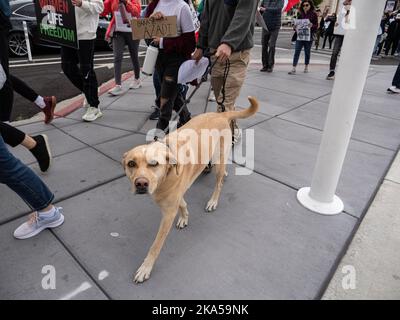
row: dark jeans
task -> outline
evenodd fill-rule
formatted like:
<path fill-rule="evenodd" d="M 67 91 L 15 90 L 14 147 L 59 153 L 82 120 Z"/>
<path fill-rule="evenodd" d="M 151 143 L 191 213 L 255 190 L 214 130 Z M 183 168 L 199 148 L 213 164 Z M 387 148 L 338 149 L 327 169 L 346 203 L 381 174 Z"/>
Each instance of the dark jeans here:
<path fill-rule="evenodd" d="M 175 109 L 175 101 L 177 97 L 178 93 L 178 85 L 177 81 L 179 68 L 184 61 L 183 57 L 175 53 L 169 53 L 167 54 L 161 49 L 156 63 L 156 71 L 160 80 L 161 84 L 160 97 L 164 99 L 168 100 L 166 104 L 161 107 L 160 113 L 160 117 L 157 123 L 157 128 L 163 130 L 167 128 L 171 119 L 173 109 Z"/>
<path fill-rule="evenodd" d="M 25 133 L 14 127 L 5 123 L 1 122 L 0 123 L 0 134 L 3 138 L 5 143 L 11 146 L 11 147 L 15 147 L 22 143 L 22 142 L 25 138 Z"/>
<path fill-rule="evenodd" d="M 36 211 L 43 210 L 51 204 L 54 198 L 53 194 L 39 177 L 27 166 L 9 152 L 1 136 L 0 137 L 0 183 L 5 184 L 20 196 L 31 208 L 31 209 Z"/>
<path fill-rule="evenodd" d="M 275 61 L 275 51 L 276 43 L 279 33 L 279 29 L 272 31 L 267 31 L 263 29 L 262 32 L 262 59 L 263 67 L 266 68 L 273 68 Z"/>
<path fill-rule="evenodd" d="M 385 45 L 385 55 L 388 55 L 391 48 L 391 55 L 395 55 L 394 54 L 396 51 L 399 41 L 399 39 L 387 38 Z"/>
<path fill-rule="evenodd" d="M 400 62 L 399 65 L 393 79 L 392 84 L 394 86 L 395 86 L 400 89 Z"/>
<path fill-rule="evenodd" d="M 305 56 L 305 65 L 309 65 L 310 61 L 311 53 L 312 41 L 301 41 L 297 40 L 296 42 L 294 58 L 293 59 L 293 66 L 295 67 L 297 66 L 301 51 L 303 51 L 302 50 L 304 46 Z"/>
<path fill-rule="evenodd" d="M 339 53 L 340 53 L 342 45 L 343 45 L 344 36 L 340 35 L 336 35 L 335 38 L 334 46 L 330 62 L 330 71 L 335 71 L 336 66 Z"/>
<path fill-rule="evenodd" d="M 9 67 L 8 34 L 8 29 L 5 29 L 0 26 L 0 58 L 1 64 L 5 72 L 7 77 L 7 81 L 5 82 L 3 87 L 0 91 L 0 121 L 9 121 L 11 114 L 13 102 L 13 89 L 11 83 L 9 79 Z"/>
<path fill-rule="evenodd" d="M 326 45 L 326 41 L 329 40 L 329 49 L 331 49 L 333 40 L 334 39 L 334 35 L 332 34 L 325 34 L 324 40 L 323 42 L 322 49 L 324 49 Z"/>
<path fill-rule="evenodd" d="M 9 77 L 12 86 L 14 91 L 15 91 L 22 96 L 28 100 L 32 102 L 34 102 L 38 96 L 38 94 L 22 80 L 10 74 Z"/>
<path fill-rule="evenodd" d="M 98 84 L 93 64 L 94 56 L 94 48 L 95 40 L 79 40 L 79 50 L 67 47 L 61 47 L 61 56 L 62 70 L 74 86 L 84 93 L 89 106 L 97 108 L 99 104 L 98 93 Z"/>

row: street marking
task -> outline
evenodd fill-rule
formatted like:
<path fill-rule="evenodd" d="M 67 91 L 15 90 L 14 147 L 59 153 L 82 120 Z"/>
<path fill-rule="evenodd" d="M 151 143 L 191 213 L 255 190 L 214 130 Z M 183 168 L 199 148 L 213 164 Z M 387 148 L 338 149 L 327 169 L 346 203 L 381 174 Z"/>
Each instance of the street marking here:
<path fill-rule="evenodd" d="M 68 294 L 61 298 L 59 299 L 62 300 L 69 300 L 73 298 L 78 295 L 78 294 L 87 290 L 91 288 L 93 286 L 90 283 L 86 282 L 84 282 L 83 284 L 76 289 Z"/>

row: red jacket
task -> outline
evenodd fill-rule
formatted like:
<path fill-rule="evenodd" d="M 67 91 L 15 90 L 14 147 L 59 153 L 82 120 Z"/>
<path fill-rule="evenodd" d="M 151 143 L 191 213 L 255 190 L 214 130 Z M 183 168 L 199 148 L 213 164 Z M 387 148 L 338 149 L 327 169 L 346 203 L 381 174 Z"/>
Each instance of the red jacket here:
<path fill-rule="evenodd" d="M 112 13 L 113 15 L 112 19 L 106 32 L 106 38 L 110 38 L 113 31 L 115 27 L 115 18 L 113 13 L 118 10 L 119 0 L 105 0 L 104 3 L 104 9 L 101 15 L 104 16 L 108 15 L 108 14 Z M 126 0 L 126 9 L 132 16 L 133 17 L 140 17 L 141 11 L 141 5 L 140 0 Z"/>
<path fill-rule="evenodd" d="M 182 55 L 186 59 L 191 59 L 191 54 L 195 51 L 196 44 L 195 31 L 191 32 L 183 33 L 180 36 L 172 38 L 164 38 L 163 41 L 164 53 L 177 53 Z M 159 1 L 160 0 L 154 0 L 147 6 L 146 13 L 145 17 L 148 18 L 154 11 Z"/>

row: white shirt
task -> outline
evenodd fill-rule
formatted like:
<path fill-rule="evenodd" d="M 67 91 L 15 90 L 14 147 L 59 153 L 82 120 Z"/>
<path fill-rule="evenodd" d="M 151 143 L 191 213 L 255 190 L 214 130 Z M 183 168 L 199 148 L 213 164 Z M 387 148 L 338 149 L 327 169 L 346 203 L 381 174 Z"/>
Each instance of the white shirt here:
<path fill-rule="evenodd" d="M 178 36 L 184 33 L 196 31 L 194 26 L 193 21 L 191 14 L 190 9 L 187 3 L 182 0 L 160 0 L 155 9 L 154 8 L 154 12 L 161 12 L 165 16 L 177 16 L 177 32 Z M 161 38 L 159 47 L 163 49 L 163 38 Z"/>

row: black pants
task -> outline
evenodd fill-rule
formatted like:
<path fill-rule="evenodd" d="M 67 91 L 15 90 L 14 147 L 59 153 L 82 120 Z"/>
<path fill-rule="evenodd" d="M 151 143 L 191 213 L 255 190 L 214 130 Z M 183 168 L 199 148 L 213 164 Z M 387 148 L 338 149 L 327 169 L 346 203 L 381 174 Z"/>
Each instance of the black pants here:
<path fill-rule="evenodd" d="M 391 55 L 395 55 L 394 54 L 396 51 L 397 47 L 399 43 L 399 39 L 394 38 L 387 38 L 386 42 L 385 43 L 385 55 L 388 55 L 391 47 Z"/>
<path fill-rule="evenodd" d="M 79 50 L 67 47 L 62 47 L 61 52 L 61 56 L 62 70 L 74 86 L 84 93 L 89 106 L 97 108 L 99 104 L 98 93 L 98 84 L 93 64 L 94 56 L 94 46 L 95 40 L 79 40 Z"/>
<path fill-rule="evenodd" d="M 14 91 L 15 91 L 22 96 L 32 102 L 34 102 L 39 95 L 30 87 L 23 81 L 20 79 L 10 74 L 9 77 L 12 86 Z"/>
<path fill-rule="evenodd" d="M 167 128 L 172 115 L 172 110 L 179 111 L 179 106 L 183 105 L 180 103 L 175 105 L 175 101 L 178 95 L 178 85 L 177 83 L 179 67 L 183 63 L 185 59 L 181 56 L 175 53 L 170 53 L 166 54 L 161 49 L 156 64 L 156 71 L 158 75 L 161 82 L 161 88 L 160 97 L 164 99 L 168 100 L 166 104 L 161 107 L 160 113 L 160 117 L 157 123 L 157 128 L 163 130 Z M 183 111 L 182 109 L 181 117 L 185 117 L 185 113 L 188 112 L 186 107 Z"/>
<path fill-rule="evenodd" d="M 11 114 L 13 102 L 13 91 L 11 83 L 9 79 L 9 69 L 8 34 L 9 32 L 7 28 L 0 26 L 0 61 L 3 68 L 5 72 L 8 80 L 4 83 L 3 87 L 0 91 L 0 121 L 9 121 Z"/>
<path fill-rule="evenodd" d="M 264 68 L 273 68 L 273 67 L 275 63 L 275 49 L 277 40 L 279 33 L 279 29 L 271 31 L 267 31 L 263 29 L 262 32 L 262 63 Z"/>
<path fill-rule="evenodd" d="M 339 53 L 340 53 L 342 45 L 343 45 L 344 36 L 340 35 L 336 35 L 335 38 L 334 46 L 330 62 L 330 71 L 335 71 L 336 66 Z"/>
<path fill-rule="evenodd" d="M 324 49 L 326 45 L 326 41 L 329 40 L 329 49 L 331 49 L 333 40 L 334 39 L 334 35 L 332 34 L 325 34 L 324 40 L 323 42 L 322 49 Z"/>
<path fill-rule="evenodd" d="M 22 143 L 22 142 L 25 138 L 25 133 L 14 127 L 5 123 L 1 122 L 0 123 L 0 135 L 2 136 L 5 143 L 13 147 L 15 147 L 20 144 Z"/>
<path fill-rule="evenodd" d="M 399 65 L 393 79 L 392 84 L 394 86 L 395 86 L 400 89 L 400 62 Z"/>

